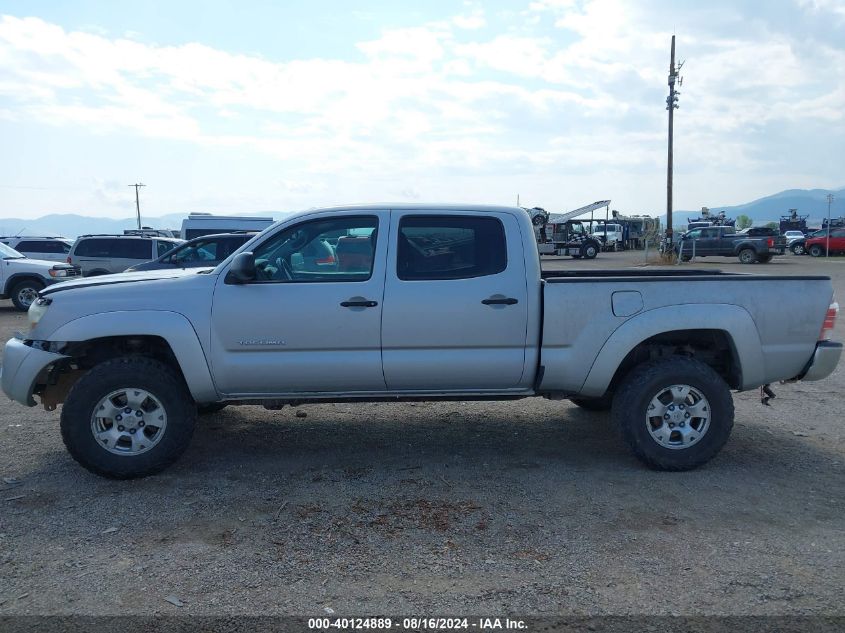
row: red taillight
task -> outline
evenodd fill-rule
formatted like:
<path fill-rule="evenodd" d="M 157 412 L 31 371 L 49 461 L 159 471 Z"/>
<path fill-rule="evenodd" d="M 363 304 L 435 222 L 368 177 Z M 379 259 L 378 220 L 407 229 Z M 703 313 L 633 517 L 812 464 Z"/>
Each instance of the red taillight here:
<path fill-rule="evenodd" d="M 318 265 L 332 265 L 336 264 L 336 260 L 335 260 L 334 256 L 329 256 L 325 258 L 319 258 L 314 261 Z"/>
<path fill-rule="evenodd" d="M 774 246 L 774 242 L 775 242 L 774 238 L 769 238 L 767 241 L 767 245 L 769 248 L 773 248 Z"/>
<path fill-rule="evenodd" d="M 819 337 L 819 341 L 829 340 L 835 327 L 835 324 L 839 309 L 839 304 L 836 302 L 832 302 L 827 311 Z"/>

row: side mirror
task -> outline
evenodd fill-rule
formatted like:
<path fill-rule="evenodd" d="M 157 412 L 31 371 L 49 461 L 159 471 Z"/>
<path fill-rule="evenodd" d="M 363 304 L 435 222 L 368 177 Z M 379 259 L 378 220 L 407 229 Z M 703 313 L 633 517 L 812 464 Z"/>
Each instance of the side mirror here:
<path fill-rule="evenodd" d="M 256 272 L 254 256 L 253 252 L 242 252 L 235 256 L 231 264 L 225 279 L 226 283 L 235 284 L 242 284 L 255 280 L 256 276 Z"/>

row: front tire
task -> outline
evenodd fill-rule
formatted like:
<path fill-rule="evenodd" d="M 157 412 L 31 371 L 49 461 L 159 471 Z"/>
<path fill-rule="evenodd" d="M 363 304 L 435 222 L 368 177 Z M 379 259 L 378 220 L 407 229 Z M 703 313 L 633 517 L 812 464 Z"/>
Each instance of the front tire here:
<path fill-rule="evenodd" d="M 635 456 L 652 469 L 668 471 L 681 471 L 694 469 L 712 459 L 721 449 L 729 438 L 734 423 L 734 407 L 729 387 L 711 367 L 695 359 L 677 356 L 643 363 L 632 370 L 622 382 L 614 398 L 612 412 L 613 418 Z"/>
<path fill-rule="evenodd" d="M 152 359 L 141 357 L 121 357 L 96 365 L 78 380 L 69 393 L 62 410 L 60 426 L 63 440 L 72 457 L 85 468 L 95 474 L 110 478 L 126 479 L 146 476 L 161 471 L 178 459 L 190 443 L 196 419 L 196 407 L 181 377 L 167 365 Z"/>
<path fill-rule="evenodd" d="M 746 248 L 739 251 L 738 256 L 740 263 L 745 264 L 753 264 L 757 260 L 757 256 L 754 250 L 749 248 Z"/>
<path fill-rule="evenodd" d="M 806 253 L 805 248 L 803 243 L 799 243 L 801 244 L 796 244 L 791 247 L 790 248 L 794 255 L 803 255 Z"/>
<path fill-rule="evenodd" d="M 813 257 L 820 257 L 824 255 L 825 249 L 821 245 L 815 244 L 809 248 L 809 254 Z"/>
<path fill-rule="evenodd" d="M 597 255 L 599 250 L 599 246 L 591 242 L 583 245 L 581 249 L 581 255 L 586 259 L 594 259 Z"/>
<path fill-rule="evenodd" d="M 32 303 L 36 300 L 39 291 L 44 288 L 44 284 L 36 280 L 24 280 L 14 285 L 11 294 L 12 301 L 16 309 L 20 311 L 27 311 Z"/>

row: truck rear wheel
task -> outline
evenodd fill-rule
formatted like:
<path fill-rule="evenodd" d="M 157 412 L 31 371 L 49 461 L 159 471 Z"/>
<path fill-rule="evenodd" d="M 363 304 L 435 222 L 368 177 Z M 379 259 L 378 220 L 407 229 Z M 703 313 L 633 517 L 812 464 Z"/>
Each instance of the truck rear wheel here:
<path fill-rule="evenodd" d="M 711 367 L 695 359 L 678 356 L 646 362 L 633 369 L 622 382 L 614 397 L 612 414 L 625 440 L 635 455 L 648 466 L 656 470 L 681 471 L 693 469 L 712 459 L 721 449 L 729 438 L 734 423 L 734 408 L 729 387 Z"/>
<path fill-rule="evenodd" d="M 745 248 L 739 251 L 738 256 L 740 263 L 747 264 L 752 264 L 757 260 L 757 256 L 754 250 L 749 248 Z"/>
<path fill-rule="evenodd" d="M 140 357 L 124 357 L 102 362 L 80 378 L 69 392 L 61 414 L 60 426 L 64 443 L 74 459 L 91 472 L 108 478 L 125 479 L 145 476 L 161 471 L 179 458 L 190 443 L 196 418 L 196 407 L 181 378 L 169 366 L 152 359 Z"/>

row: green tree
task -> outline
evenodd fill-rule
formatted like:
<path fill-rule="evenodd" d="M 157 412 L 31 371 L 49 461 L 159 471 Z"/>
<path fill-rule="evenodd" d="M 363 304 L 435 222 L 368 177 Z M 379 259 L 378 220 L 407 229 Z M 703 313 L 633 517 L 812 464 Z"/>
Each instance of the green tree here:
<path fill-rule="evenodd" d="M 751 218 L 744 214 L 742 214 L 737 217 L 736 222 L 736 228 L 740 230 L 748 228 L 752 226 L 753 222 Z"/>
<path fill-rule="evenodd" d="M 767 228 L 773 229 L 777 229 L 779 228 L 779 224 L 777 222 L 771 221 L 773 222 L 769 222 L 765 225 L 766 227 Z"/>

